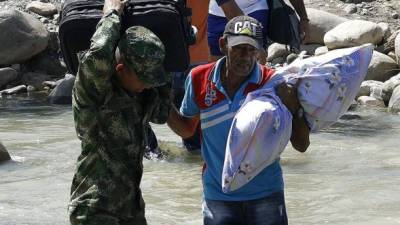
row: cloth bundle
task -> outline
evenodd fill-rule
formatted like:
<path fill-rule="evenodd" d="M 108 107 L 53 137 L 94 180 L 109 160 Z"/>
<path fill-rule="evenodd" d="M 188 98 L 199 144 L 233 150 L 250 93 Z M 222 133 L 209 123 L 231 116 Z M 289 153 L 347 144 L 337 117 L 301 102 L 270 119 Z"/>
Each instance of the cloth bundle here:
<path fill-rule="evenodd" d="M 328 127 L 346 112 L 359 90 L 360 86 L 366 75 L 373 51 L 373 46 L 368 44 L 357 47 L 334 50 L 323 55 L 295 61 L 291 64 L 277 71 L 272 79 L 263 88 L 250 93 L 235 116 L 231 126 L 227 142 L 222 177 L 222 189 L 225 193 L 239 188 L 246 184 L 265 168 L 277 160 L 289 141 L 292 130 L 292 115 L 276 95 L 274 87 L 283 82 L 298 84 L 297 92 L 300 103 L 304 110 L 306 120 L 312 132 Z"/>

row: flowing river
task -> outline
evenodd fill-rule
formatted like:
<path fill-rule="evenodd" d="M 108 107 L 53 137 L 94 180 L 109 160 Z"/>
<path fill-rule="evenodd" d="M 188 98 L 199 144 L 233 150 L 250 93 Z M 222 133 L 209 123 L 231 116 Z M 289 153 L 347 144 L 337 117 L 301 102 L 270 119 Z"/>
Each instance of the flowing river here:
<path fill-rule="evenodd" d="M 306 153 L 300 154 L 288 146 L 281 158 L 284 173 L 287 210 L 290 224 L 299 225 L 391 225 L 400 224 L 400 116 L 387 113 L 382 110 L 359 108 L 351 112 L 329 129 L 311 136 L 311 145 Z M 44 99 L 36 96 L 25 96 L 0 99 L 0 140 L 6 147 L 12 157 L 12 161 L 0 164 L 0 225 L 68 225 L 67 207 L 71 182 L 75 163 L 80 151 L 80 144 L 76 136 L 70 106 L 56 106 L 47 104 Z M 186 152 L 181 148 L 180 139 L 164 125 L 153 127 L 161 143 L 162 148 L 170 153 L 165 160 L 144 160 L 145 170 L 141 186 L 146 204 L 146 214 L 150 225 L 202 225 L 201 204 L 202 191 L 201 184 L 201 157 Z"/>

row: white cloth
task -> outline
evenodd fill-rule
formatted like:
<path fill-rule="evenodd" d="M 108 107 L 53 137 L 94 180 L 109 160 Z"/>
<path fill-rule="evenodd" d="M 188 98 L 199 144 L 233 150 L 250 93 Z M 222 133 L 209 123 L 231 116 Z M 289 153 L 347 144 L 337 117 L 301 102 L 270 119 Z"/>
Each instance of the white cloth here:
<path fill-rule="evenodd" d="M 235 0 L 239 7 L 243 12 L 244 14 L 248 15 L 248 14 L 258 10 L 263 10 L 268 9 L 267 0 Z M 217 2 L 214 0 L 210 0 L 209 7 L 209 14 L 215 15 L 216 16 L 225 17 L 225 15 L 223 11 L 220 6 L 218 6 Z"/>
<path fill-rule="evenodd" d="M 222 188 L 224 192 L 236 190 L 246 184 L 265 168 L 277 160 L 289 141 L 292 130 L 292 115 L 275 94 L 274 87 L 282 82 L 286 82 L 299 85 L 297 89 L 300 103 L 304 110 L 306 119 L 310 128 L 314 132 L 327 127 L 333 123 L 346 112 L 359 90 L 360 86 L 366 75 L 373 51 L 373 45 L 364 45 L 356 47 L 331 51 L 323 55 L 295 61 L 291 64 L 275 72 L 274 77 L 262 88 L 248 94 L 244 103 L 235 116 L 231 126 L 227 142 L 222 177 Z"/>

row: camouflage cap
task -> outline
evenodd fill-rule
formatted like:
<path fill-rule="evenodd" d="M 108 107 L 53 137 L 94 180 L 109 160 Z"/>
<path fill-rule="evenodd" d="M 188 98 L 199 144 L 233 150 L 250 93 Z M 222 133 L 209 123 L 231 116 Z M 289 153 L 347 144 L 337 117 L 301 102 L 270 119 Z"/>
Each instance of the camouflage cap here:
<path fill-rule="evenodd" d="M 232 47 L 233 46 L 241 44 L 248 44 L 253 46 L 258 49 L 262 49 L 263 38 L 262 31 L 263 25 L 255 19 L 251 17 L 245 15 L 243 16 L 238 16 L 233 18 L 226 24 L 224 32 L 224 37 L 227 37 L 228 41 L 228 46 Z"/>
<path fill-rule="evenodd" d="M 164 85 L 167 81 L 167 76 L 163 66 L 163 62 L 165 57 L 165 49 L 163 44 L 161 41 L 153 32 L 146 28 L 141 26 L 132 26 L 126 30 L 122 36 L 118 46 L 121 52 L 124 56 L 128 67 L 136 72 L 137 76 L 141 81 L 154 87 Z"/>

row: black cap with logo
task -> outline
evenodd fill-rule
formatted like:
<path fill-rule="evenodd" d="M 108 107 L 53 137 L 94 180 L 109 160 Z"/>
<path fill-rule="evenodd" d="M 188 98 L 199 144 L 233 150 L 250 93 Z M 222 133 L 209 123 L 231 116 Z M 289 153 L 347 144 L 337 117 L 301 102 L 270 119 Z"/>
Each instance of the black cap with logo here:
<path fill-rule="evenodd" d="M 228 41 L 228 46 L 230 47 L 235 46 L 241 44 L 248 44 L 253 46 L 258 49 L 262 49 L 263 44 L 263 40 L 262 29 L 263 28 L 262 24 L 255 19 L 251 17 L 247 16 L 238 16 L 233 18 L 229 21 L 225 27 L 224 33 L 224 37 L 226 37 Z"/>

